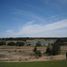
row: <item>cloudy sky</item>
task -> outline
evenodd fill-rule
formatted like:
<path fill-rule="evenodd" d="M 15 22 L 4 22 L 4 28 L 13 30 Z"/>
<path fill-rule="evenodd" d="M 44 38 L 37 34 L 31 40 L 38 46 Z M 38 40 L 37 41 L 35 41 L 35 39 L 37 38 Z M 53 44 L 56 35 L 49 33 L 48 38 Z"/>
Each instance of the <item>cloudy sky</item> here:
<path fill-rule="evenodd" d="M 0 37 L 67 37 L 67 0 L 0 0 Z"/>

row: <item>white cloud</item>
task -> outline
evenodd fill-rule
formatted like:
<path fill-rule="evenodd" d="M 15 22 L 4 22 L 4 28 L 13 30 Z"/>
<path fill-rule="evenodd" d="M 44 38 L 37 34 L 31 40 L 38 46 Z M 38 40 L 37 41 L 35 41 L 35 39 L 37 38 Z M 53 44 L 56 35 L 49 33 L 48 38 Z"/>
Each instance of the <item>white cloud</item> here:
<path fill-rule="evenodd" d="M 55 36 L 58 37 L 58 36 L 61 36 L 62 37 L 62 35 L 64 36 L 67 36 L 67 32 L 65 32 L 66 30 L 65 30 L 67 28 L 67 19 L 66 20 L 61 20 L 62 21 L 54 22 L 54 23 L 46 24 L 45 26 L 44 24 L 35 24 L 34 22 L 36 21 L 31 21 L 26 24 L 20 28 L 17 32 L 13 32 L 13 31 L 8 31 L 8 34 L 12 35 L 12 36 L 27 36 L 30 37 L 31 36 L 31 37 L 52 37 L 52 36 L 55 37 Z M 63 28 L 64 30 L 62 30 Z M 65 29 L 64 28 L 65 28 Z M 60 30 L 61 30 L 61 31 Z M 65 31 L 64 30 L 65 30 Z M 63 31 L 64 31 L 64 32 Z M 10 33 L 11 33 L 11 34 Z M 62 34 L 63 33 L 63 34 Z"/>
<path fill-rule="evenodd" d="M 44 25 L 38 24 L 33 24 L 35 23 L 29 24 L 27 26 L 27 24 L 20 29 L 17 35 L 23 35 L 21 34 L 30 35 L 28 36 L 32 35 L 36 36 L 36 34 L 39 34 L 43 32 L 45 36 L 45 32 L 47 32 L 60 29 L 67 27 L 67 20 L 60 20 L 62 21 L 55 22 L 51 24 Z M 28 21 L 28 23 L 29 23 L 29 22 Z M 42 36 L 42 35 L 41 34 L 41 36 Z"/>

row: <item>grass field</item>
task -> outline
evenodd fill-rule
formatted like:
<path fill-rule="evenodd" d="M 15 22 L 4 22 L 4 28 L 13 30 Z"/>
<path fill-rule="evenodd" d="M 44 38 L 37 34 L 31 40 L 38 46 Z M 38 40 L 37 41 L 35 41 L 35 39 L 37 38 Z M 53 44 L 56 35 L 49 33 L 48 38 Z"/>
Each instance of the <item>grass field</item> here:
<path fill-rule="evenodd" d="M 46 61 L 44 62 L 0 62 L 0 67 L 67 67 L 67 61 Z"/>

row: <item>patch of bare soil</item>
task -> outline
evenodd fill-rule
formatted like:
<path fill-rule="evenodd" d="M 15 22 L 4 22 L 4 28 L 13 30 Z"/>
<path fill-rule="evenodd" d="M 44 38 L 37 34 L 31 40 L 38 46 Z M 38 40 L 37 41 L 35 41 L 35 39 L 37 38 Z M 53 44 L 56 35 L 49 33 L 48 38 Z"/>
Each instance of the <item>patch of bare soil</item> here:
<path fill-rule="evenodd" d="M 7 48 L 3 47 L 0 47 L 0 61 L 6 61 L 10 62 L 8 61 L 12 62 L 10 61 L 15 62 L 21 61 L 22 62 L 27 62 L 40 61 L 45 61 L 58 60 L 65 60 L 66 59 L 65 54 L 58 55 L 54 56 L 50 56 L 42 55 L 44 56 L 40 57 L 39 58 L 34 56 L 33 53 L 33 48 L 35 47 L 5 47 Z M 46 49 L 46 47 L 38 47 L 38 51 L 39 50 L 43 53 Z"/>

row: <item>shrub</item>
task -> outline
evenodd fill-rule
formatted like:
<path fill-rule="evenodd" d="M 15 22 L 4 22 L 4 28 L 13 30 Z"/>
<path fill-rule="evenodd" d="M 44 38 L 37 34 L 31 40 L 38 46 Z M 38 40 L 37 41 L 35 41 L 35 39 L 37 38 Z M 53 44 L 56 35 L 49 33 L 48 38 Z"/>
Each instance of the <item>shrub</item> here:
<path fill-rule="evenodd" d="M 56 55 L 60 53 L 60 46 L 58 44 L 54 44 L 52 50 L 52 55 Z"/>
<path fill-rule="evenodd" d="M 42 56 L 41 52 L 42 51 L 38 50 L 35 52 L 35 56 L 40 57 Z"/>
<path fill-rule="evenodd" d="M 36 44 L 36 46 L 41 46 L 41 42 L 39 40 Z"/>
<path fill-rule="evenodd" d="M 24 46 L 25 45 L 24 42 L 17 42 L 16 45 L 19 46 Z"/>
<path fill-rule="evenodd" d="M 31 46 L 31 44 L 27 44 L 27 46 Z"/>
<path fill-rule="evenodd" d="M 59 44 L 52 44 L 51 46 L 53 47 L 48 46 L 46 50 L 46 54 L 49 55 L 58 55 L 60 52 L 60 48 Z"/>
<path fill-rule="evenodd" d="M 33 51 L 36 57 L 41 57 L 42 55 L 40 50 L 37 50 L 37 46 L 36 48 L 35 46 Z"/>
<path fill-rule="evenodd" d="M 2 45 L 6 45 L 6 42 L 2 41 L 1 43 L 0 41 L 0 47 Z"/>
<path fill-rule="evenodd" d="M 46 52 L 44 52 L 48 55 L 52 55 L 52 51 L 50 47 L 47 47 Z"/>
<path fill-rule="evenodd" d="M 35 46 L 33 50 L 33 52 L 36 52 L 37 51 L 37 47 Z"/>
<path fill-rule="evenodd" d="M 17 45 L 13 42 L 9 42 L 8 45 L 11 46 L 15 46 Z"/>

